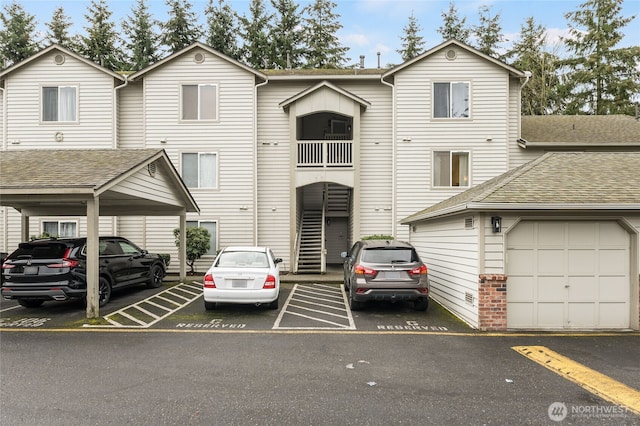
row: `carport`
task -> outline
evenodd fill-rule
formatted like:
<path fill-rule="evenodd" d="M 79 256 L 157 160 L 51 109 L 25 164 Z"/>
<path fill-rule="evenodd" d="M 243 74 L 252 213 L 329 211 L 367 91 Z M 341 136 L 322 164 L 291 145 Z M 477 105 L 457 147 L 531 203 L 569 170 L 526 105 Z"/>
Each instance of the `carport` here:
<path fill-rule="evenodd" d="M 100 149 L 74 150 L 43 149 L 35 150 L 3 151 L 0 160 L 0 205 L 13 207 L 21 213 L 21 241 L 29 239 L 29 216 L 87 216 L 87 318 L 99 317 L 98 301 L 99 259 L 99 216 L 120 216 L 135 215 L 158 216 L 179 216 L 180 237 L 179 258 L 181 281 L 186 278 L 186 212 L 199 212 L 198 206 L 169 159 L 165 151 L 160 149 Z"/>

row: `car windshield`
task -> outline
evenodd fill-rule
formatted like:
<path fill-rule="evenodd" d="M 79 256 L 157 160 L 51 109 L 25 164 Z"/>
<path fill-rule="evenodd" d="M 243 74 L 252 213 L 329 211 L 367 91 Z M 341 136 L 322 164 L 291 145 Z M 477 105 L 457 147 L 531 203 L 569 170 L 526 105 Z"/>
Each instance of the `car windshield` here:
<path fill-rule="evenodd" d="M 245 251 L 228 251 L 221 253 L 215 266 L 218 267 L 250 267 L 267 268 L 269 265 L 267 256 L 265 252 Z"/>
<path fill-rule="evenodd" d="M 11 256 L 12 259 L 16 259 L 27 256 L 33 259 L 49 259 L 62 258 L 66 252 L 67 246 L 61 243 L 44 243 L 46 244 L 21 243 L 18 248 Z"/>
<path fill-rule="evenodd" d="M 418 261 L 415 251 L 410 248 L 394 248 L 383 247 L 381 248 L 373 248 L 364 250 L 362 256 L 362 261 L 370 263 L 409 263 Z"/>

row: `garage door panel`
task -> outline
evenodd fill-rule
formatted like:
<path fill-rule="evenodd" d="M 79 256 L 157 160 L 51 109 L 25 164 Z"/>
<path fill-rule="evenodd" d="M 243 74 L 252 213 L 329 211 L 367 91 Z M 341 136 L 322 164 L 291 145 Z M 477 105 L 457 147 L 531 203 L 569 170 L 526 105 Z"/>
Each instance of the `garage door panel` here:
<path fill-rule="evenodd" d="M 592 302 L 575 302 L 568 304 L 568 314 L 567 327 L 574 328 L 579 328 L 592 327 L 596 322 L 596 303 Z"/>
<path fill-rule="evenodd" d="M 520 275 L 530 275 L 534 273 L 535 269 L 535 252 L 531 249 L 515 249 L 509 253 L 509 261 L 514 267 Z"/>
<path fill-rule="evenodd" d="M 568 240 L 568 247 L 593 247 L 596 245 L 597 235 L 597 224 L 592 222 L 571 222 L 567 224 L 568 234 L 567 233 Z"/>
<path fill-rule="evenodd" d="M 534 314 L 534 304 L 530 302 L 528 303 L 518 303 L 516 302 L 509 305 L 510 307 L 507 311 L 507 322 L 511 327 L 518 328 L 529 327 L 535 321 Z"/>
<path fill-rule="evenodd" d="M 565 322 L 564 317 L 564 303 L 559 303 L 539 302 L 537 305 L 537 324 L 542 327 L 553 328 L 563 327 Z"/>
<path fill-rule="evenodd" d="M 628 233 L 621 226 L 614 222 L 599 222 L 599 243 L 601 247 L 620 247 L 624 249 L 629 246 L 623 242 L 628 241 Z"/>
<path fill-rule="evenodd" d="M 551 222 L 538 222 L 537 239 L 537 245 L 540 247 L 564 247 L 565 244 L 563 239 L 559 239 L 558 236 L 564 236 L 565 231 L 563 223 Z"/>
<path fill-rule="evenodd" d="M 629 269 L 629 257 L 627 254 L 626 250 L 612 249 L 607 250 L 599 250 L 599 271 L 601 275 L 608 275 L 627 276 Z"/>
<path fill-rule="evenodd" d="M 629 292 L 628 279 L 625 277 L 600 277 L 600 282 L 598 288 L 599 292 L 598 297 L 601 302 L 622 302 L 626 303 L 629 297 Z"/>
<path fill-rule="evenodd" d="M 536 280 L 530 276 L 518 277 L 520 276 L 510 276 L 508 283 L 509 286 L 508 293 L 509 300 L 515 302 L 521 302 L 526 301 L 530 303 L 534 299 L 535 293 Z"/>
<path fill-rule="evenodd" d="M 566 294 L 568 302 L 578 302 L 588 300 L 590 301 L 597 300 L 599 293 L 599 288 L 600 282 L 598 278 L 594 276 L 573 276 L 567 278 L 568 287 L 566 289 Z M 563 293 L 556 293 L 556 301 L 561 294 Z"/>
<path fill-rule="evenodd" d="M 628 315 L 625 313 L 628 311 L 628 307 L 626 303 L 599 303 L 599 314 L 598 321 L 601 328 L 628 328 L 629 324 Z"/>
<path fill-rule="evenodd" d="M 544 249 L 538 251 L 537 261 L 538 259 L 537 269 L 539 275 L 557 275 L 564 274 L 566 265 L 566 258 L 565 251 L 552 249 Z"/>
<path fill-rule="evenodd" d="M 565 276 L 545 276 L 542 280 L 540 277 L 537 281 L 537 297 L 538 301 L 545 301 L 554 302 L 558 300 L 558 294 L 566 292 L 566 280 Z"/>
<path fill-rule="evenodd" d="M 569 249 L 567 257 L 568 261 L 567 268 L 567 273 L 571 275 L 592 275 L 597 273 L 597 268 L 598 264 L 596 261 L 597 254 L 595 250 L 591 249 Z"/>
<path fill-rule="evenodd" d="M 530 246 L 530 242 L 533 241 L 534 237 L 535 228 L 533 222 L 521 222 L 513 231 L 509 233 L 509 248 L 514 248 L 523 246 L 528 247 Z"/>

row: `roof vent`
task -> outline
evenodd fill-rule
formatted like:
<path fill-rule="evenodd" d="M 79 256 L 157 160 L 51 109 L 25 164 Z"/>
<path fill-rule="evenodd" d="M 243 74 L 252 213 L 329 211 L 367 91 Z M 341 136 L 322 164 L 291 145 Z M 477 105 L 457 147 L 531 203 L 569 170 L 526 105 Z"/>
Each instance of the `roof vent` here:
<path fill-rule="evenodd" d="M 62 54 L 56 54 L 54 57 L 54 63 L 57 65 L 62 65 L 65 61 L 65 56 Z"/>
<path fill-rule="evenodd" d="M 445 56 L 447 60 L 455 60 L 457 56 L 457 54 L 455 50 L 453 49 L 449 49 L 445 51 Z"/>
<path fill-rule="evenodd" d="M 149 163 L 147 167 L 148 172 L 151 177 L 155 177 L 157 169 L 155 161 L 151 163 Z"/>
<path fill-rule="evenodd" d="M 205 59 L 205 57 L 204 53 L 199 52 L 194 55 L 194 62 L 197 63 L 203 63 Z"/>

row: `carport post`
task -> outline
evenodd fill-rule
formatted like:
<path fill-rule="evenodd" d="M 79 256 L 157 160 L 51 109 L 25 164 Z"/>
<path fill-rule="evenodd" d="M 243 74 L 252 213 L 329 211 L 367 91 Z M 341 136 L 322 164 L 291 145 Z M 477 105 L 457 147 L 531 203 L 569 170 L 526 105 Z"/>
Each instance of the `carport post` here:
<path fill-rule="evenodd" d="M 28 241 L 29 239 L 29 221 L 30 217 L 23 212 L 22 211 L 21 218 L 21 241 Z"/>
<path fill-rule="evenodd" d="M 86 262 L 86 279 L 87 283 L 86 310 L 86 314 L 87 318 L 98 318 L 99 314 L 99 298 L 98 300 L 99 282 L 99 198 L 94 197 L 87 200 L 87 239 Z"/>
<path fill-rule="evenodd" d="M 187 242 L 186 231 L 186 211 L 182 213 L 181 212 L 179 224 L 180 229 L 179 236 L 179 268 L 180 281 L 182 282 L 186 281 L 186 264 L 187 260 L 186 253 L 186 246 Z"/>

